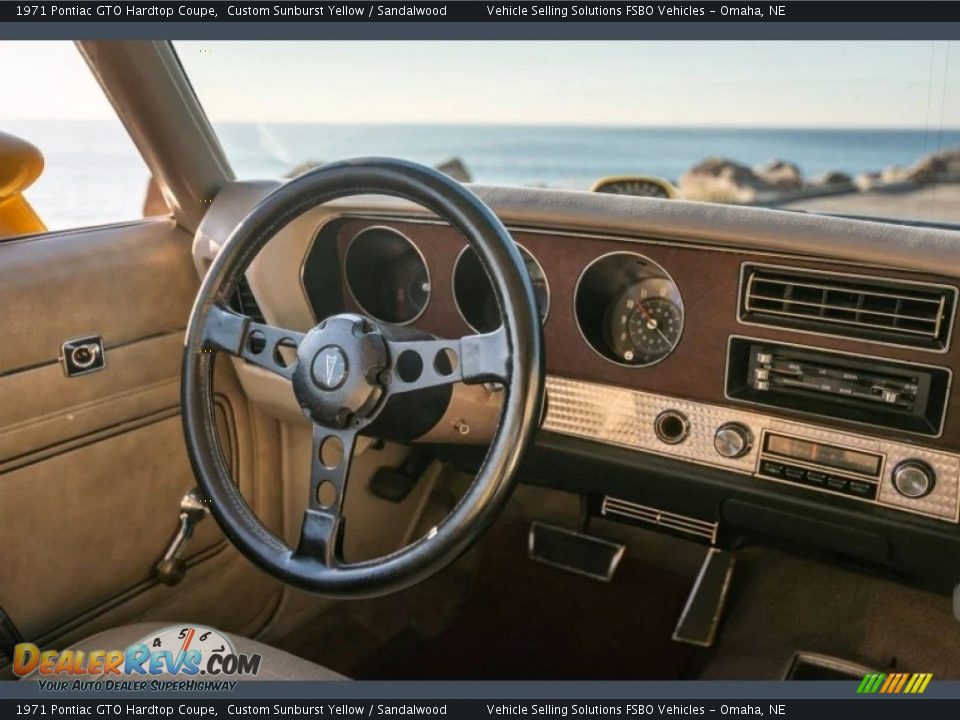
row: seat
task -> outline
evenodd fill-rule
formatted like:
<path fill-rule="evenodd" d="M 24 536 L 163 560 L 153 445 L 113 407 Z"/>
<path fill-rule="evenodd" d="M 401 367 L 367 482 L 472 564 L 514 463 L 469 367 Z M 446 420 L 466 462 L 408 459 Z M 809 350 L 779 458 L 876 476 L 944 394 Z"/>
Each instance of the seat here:
<path fill-rule="evenodd" d="M 283 680 L 338 681 L 349 679 L 331 670 L 260 642 L 227 633 L 220 632 L 231 641 L 238 653 L 261 655 L 262 659 L 259 672 L 256 676 L 219 674 L 216 680 L 255 680 L 260 681 Z M 176 624 L 168 622 L 151 622 L 126 625 L 104 631 L 89 637 L 73 645 L 68 649 L 84 651 L 122 649 Z M 150 679 L 185 679 L 182 675 L 175 678 L 171 676 L 150 676 Z M 36 678 L 36 674 L 29 677 Z"/>

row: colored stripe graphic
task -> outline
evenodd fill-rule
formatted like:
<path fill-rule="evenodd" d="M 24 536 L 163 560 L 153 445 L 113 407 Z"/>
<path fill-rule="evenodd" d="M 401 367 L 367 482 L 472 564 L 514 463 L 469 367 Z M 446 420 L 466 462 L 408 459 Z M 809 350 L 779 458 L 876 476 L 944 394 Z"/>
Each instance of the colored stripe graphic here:
<path fill-rule="evenodd" d="M 856 691 L 859 694 L 923 694 L 933 677 L 932 673 L 893 673 L 889 674 L 881 673 L 871 673 L 864 676 Z"/>

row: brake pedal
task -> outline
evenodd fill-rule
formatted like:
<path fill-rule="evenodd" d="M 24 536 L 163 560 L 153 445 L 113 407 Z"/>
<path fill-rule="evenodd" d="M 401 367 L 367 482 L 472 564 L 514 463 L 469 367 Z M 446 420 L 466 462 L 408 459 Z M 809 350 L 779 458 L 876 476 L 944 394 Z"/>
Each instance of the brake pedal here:
<path fill-rule="evenodd" d="M 674 641 L 705 647 L 712 647 L 723 612 L 736 558 L 732 552 L 711 547 L 707 552 L 699 573 L 672 636 Z"/>
<path fill-rule="evenodd" d="M 838 680 L 859 681 L 869 675 L 878 671 L 857 663 L 840 658 L 810 652 L 800 651 L 795 654 L 784 674 L 784 680 Z"/>
<path fill-rule="evenodd" d="M 625 545 L 563 528 L 536 522 L 532 522 L 528 538 L 528 555 L 530 559 L 564 570 L 605 582 L 610 582 L 625 551 Z"/>

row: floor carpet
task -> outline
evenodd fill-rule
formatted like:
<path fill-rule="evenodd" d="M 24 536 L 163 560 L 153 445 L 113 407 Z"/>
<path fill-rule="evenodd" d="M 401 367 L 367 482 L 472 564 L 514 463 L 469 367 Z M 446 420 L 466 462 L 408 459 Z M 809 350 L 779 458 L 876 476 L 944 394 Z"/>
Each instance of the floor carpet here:
<path fill-rule="evenodd" d="M 485 540 L 468 598 L 450 627 L 431 639 L 415 631 L 403 632 L 355 672 L 361 679 L 667 679 L 683 677 L 693 655 L 692 648 L 674 643 L 670 637 L 689 590 L 690 581 L 625 556 L 612 581 L 608 584 L 531 561 L 527 556 L 527 524 L 516 522 L 500 523 Z"/>

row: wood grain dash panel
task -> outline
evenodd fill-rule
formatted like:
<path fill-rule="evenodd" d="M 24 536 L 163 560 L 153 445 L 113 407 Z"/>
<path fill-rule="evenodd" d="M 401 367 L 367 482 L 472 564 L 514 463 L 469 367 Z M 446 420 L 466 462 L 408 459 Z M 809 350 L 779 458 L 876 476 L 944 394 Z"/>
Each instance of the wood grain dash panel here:
<path fill-rule="evenodd" d="M 517 230 L 511 233 L 542 265 L 551 289 L 551 306 L 545 329 L 547 371 L 551 374 L 718 404 L 740 405 L 724 398 L 726 356 L 729 337 L 735 335 L 796 344 L 956 369 L 960 364 L 960 341 L 955 339 L 949 352 L 940 354 L 837 337 L 822 336 L 739 323 L 737 313 L 740 271 L 743 262 L 758 262 L 840 272 L 865 272 L 859 268 L 842 264 L 639 238 L 612 238 Z M 574 315 L 575 286 L 582 271 L 593 260 L 610 252 L 636 252 L 660 264 L 676 281 L 684 300 L 685 330 L 672 356 L 655 365 L 643 368 L 621 367 L 596 354 L 581 336 Z M 394 227 L 414 242 L 426 258 L 433 286 L 429 304 L 415 326 L 441 337 L 459 337 L 472 332 L 460 316 L 453 298 L 452 279 L 454 263 L 466 240 L 448 225 L 413 221 L 348 218 L 341 221 L 337 240 L 342 260 L 347 243 L 358 232 L 375 224 Z M 949 400 L 943 436 L 937 439 L 878 429 L 826 418 L 822 422 L 863 434 L 889 437 L 933 448 L 960 450 L 960 401 L 955 391 Z M 957 279 L 891 270 L 866 272 L 884 277 L 926 281 L 956 285 Z M 756 409 L 767 414 L 811 421 L 810 416 L 765 408 Z M 344 305 L 350 311 L 361 311 L 345 290 Z"/>

